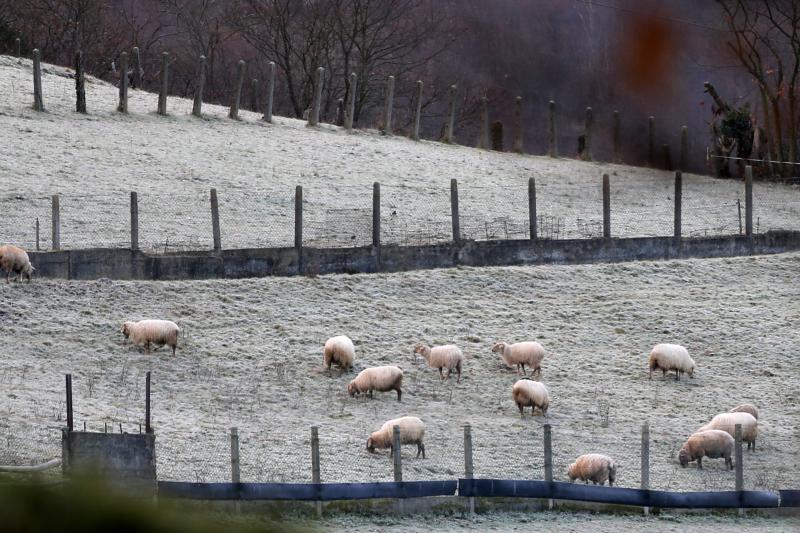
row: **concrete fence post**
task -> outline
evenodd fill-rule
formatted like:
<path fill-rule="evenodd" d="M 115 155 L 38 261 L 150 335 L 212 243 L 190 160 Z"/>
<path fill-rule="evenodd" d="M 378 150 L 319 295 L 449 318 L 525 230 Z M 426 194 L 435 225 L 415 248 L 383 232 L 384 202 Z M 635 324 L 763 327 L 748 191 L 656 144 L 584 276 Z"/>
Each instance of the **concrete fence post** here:
<path fill-rule="evenodd" d="M 143 89 L 142 84 L 143 82 L 142 78 L 143 70 L 141 64 L 140 52 L 138 47 L 133 47 L 132 52 L 132 57 L 134 77 L 134 88 Z"/>
<path fill-rule="evenodd" d="M 355 106 L 357 83 L 357 74 L 354 72 L 350 74 L 349 81 L 349 90 L 347 104 L 345 114 L 344 126 L 347 131 L 349 131 L 353 129 Z"/>
<path fill-rule="evenodd" d="M 451 213 L 453 240 L 455 242 L 461 241 L 459 208 L 458 185 L 456 179 L 451 179 L 450 185 Z"/>
<path fill-rule="evenodd" d="M 648 119 L 648 166 L 654 169 L 655 165 L 655 149 L 655 117 L 651 115 Z"/>
<path fill-rule="evenodd" d="M 583 153 L 579 154 L 581 160 L 592 161 L 592 141 L 593 119 L 593 111 L 591 107 L 587 107 L 585 113 L 584 145 Z"/>
<path fill-rule="evenodd" d="M 536 195 L 535 178 L 531 177 L 528 181 L 528 196 L 529 218 L 529 238 L 534 241 L 537 237 L 537 212 Z"/>
<path fill-rule="evenodd" d="M 548 103 L 548 156 L 553 157 L 558 157 L 557 143 L 556 120 L 556 104 L 554 100 L 550 100 Z"/>
<path fill-rule="evenodd" d="M 515 98 L 515 104 L 513 118 L 513 141 L 512 150 L 516 153 L 523 153 L 524 149 L 523 134 L 523 108 L 522 110 L 523 98 L 519 96 Z"/>
<path fill-rule="evenodd" d="M 610 193 L 610 183 L 608 174 L 603 174 L 602 181 L 603 211 L 603 234 L 604 238 L 611 238 L 611 216 Z"/>
<path fill-rule="evenodd" d="M 735 440 L 735 489 L 738 493 L 744 489 L 743 482 L 743 461 L 742 438 L 742 424 L 735 424 L 734 428 Z M 744 514 L 744 508 L 739 508 L 738 512 L 740 516 Z"/>
<path fill-rule="evenodd" d="M 680 151 L 679 170 L 686 171 L 688 167 L 688 127 L 684 125 L 681 129 L 680 146 Z"/>
<path fill-rule="evenodd" d="M 553 483 L 553 469 L 552 446 L 552 430 L 550 424 L 544 424 L 544 472 L 545 480 L 549 483 Z M 553 498 L 548 498 L 548 509 L 553 509 Z"/>
<path fill-rule="evenodd" d="M 51 228 L 52 232 L 51 239 L 51 248 L 53 251 L 57 251 L 61 249 L 60 242 L 60 198 L 58 194 L 51 196 Z"/>
<path fill-rule="evenodd" d="M 315 126 L 319 125 L 321 105 L 323 84 L 324 72 L 324 67 L 318 67 L 315 76 L 313 106 L 308 118 L 308 126 Z"/>
<path fill-rule="evenodd" d="M 274 62 L 269 62 L 267 71 L 266 102 L 266 107 L 263 116 L 263 120 L 269 123 L 272 123 L 275 79 L 275 71 L 276 67 Z"/>
<path fill-rule="evenodd" d="M 232 119 L 236 120 L 240 119 L 238 115 L 241 101 L 241 97 L 245 74 L 245 67 L 246 65 L 244 60 L 240 60 L 237 65 L 237 79 L 235 87 L 228 116 Z"/>
<path fill-rule="evenodd" d="M 212 230 L 214 251 L 221 252 L 221 236 L 219 214 L 219 208 L 216 188 L 212 188 L 210 192 L 210 198 L 212 221 Z"/>
<path fill-rule="evenodd" d="M 259 81 L 256 77 L 251 80 L 250 91 L 250 110 L 254 112 L 258 112 L 260 108 L 258 104 L 259 96 Z"/>
<path fill-rule="evenodd" d="M 128 55 L 125 51 L 120 54 L 120 72 L 119 95 L 119 101 L 117 109 L 118 112 L 126 114 L 128 113 Z"/>
<path fill-rule="evenodd" d="M 682 171 L 676 171 L 675 175 L 674 198 L 674 237 L 676 241 L 680 242 L 682 235 Z"/>
<path fill-rule="evenodd" d="M 81 50 L 76 50 L 74 58 L 75 79 L 76 97 L 76 112 L 81 113 L 87 113 L 85 87 L 85 73 L 83 63 L 83 56 Z"/>
<path fill-rule="evenodd" d="M 37 217 L 36 220 L 35 225 L 36 247 L 36 252 L 40 251 L 40 224 L 39 217 Z"/>
<path fill-rule="evenodd" d="M 203 94 L 205 82 L 205 75 L 206 57 L 202 54 L 199 58 L 198 70 L 196 77 L 194 98 L 193 102 L 192 115 L 199 117 L 202 117 L 202 110 Z"/>
<path fill-rule="evenodd" d="M 37 48 L 32 51 L 33 63 L 34 100 L 33 107 L 35 111 L 43 112 L 45 110 L 43 102 L 42 89 L 41 75 L 40 52 Z"/>
<path fill-rule="evenodd" d="M 448 91 L 448 112 L 445 130 L 444 142 L 451 144 L 455 143 L 454 132 L 455 124 L 457 85 L 451 85 Z"/>
<path fill-rule="evenodd" d="M 312 471 L 312 483 L 317 484 L 321 484 L 320 458 L 319 443 L 318 426 L 312 426 L 311 431 L 311 449 Z M 316 500 L 316 508 L 317 516 L 321 516 L 322 508 L 322 500 Z"/>
<path fill-rule="evenodd" d="M 642 426 L 641 443 L 641 473 L 640 488 L 643 490 L 649 490 L 650 484 L 650 438 L 649 423 L 645 422 Z M 649 515 L 649 507 L 645 506 L 643 509 L 645 515 Z"/>
<path fill-rule="evenodd" d="M 753 234 L 753 174 L 751 165 L 747 165 L 745 168 L 745 233 L 748 238 L 751 238 Z"/>
<path fill-rule="evenodd" d="M 231 479 L 232 483 L 241 483 L 240 470 L 240 465 L 239 442 L 238 429 L 235 427 L 230 427 L 230 451 L 231 473 Z"/>
<path fill-rule="evenodd" d="M 474 476 L 473 453 L 471 426 L 470 424 L 464 424 L 464 446 L 465 468 L 465 479 L 472 479 Z M 468 502 L 468 508 L 470 515 L 474 515 L 475 511 L 475 497 L 469 497 Z"/>
<path fill-rule="evenodd" d="M 380 182 L 373 182 L 372 225 L 372 245 L 379 248 L 381 240 L 381 213 L 380 206 L 381 208 Z"/>
<path fill-rule="evenodd" d="M 614 110 L 612 117 L 612 132 L 613 152 L 612 161 L 617 164 L 622 164 L 621 143 L 620 120 L 620 115 L 618 110 Z"/>
<path fill-rule="evenodd" d="M 130 212 L 131 250 L 139 250 L 139 226 L 138 213 L 139 215 L 138 206 L 138 193 L 134 191 L 130 191 Z"/>
<path fill-rule="evenodd" d="M 302 186 L 297 185 L 295 192 L 295 216 L 294 220 L 295 224 L 294 235 L 294 245 L 297 253 L 298 273 L 303 274 L 303 256 L 302 252 L 303 236 L 303 191 Z"/>
<path fill-rule="evenodd" d="M 674 170 L 672 162 L 670 146 L 666 143 L 662 145 L 662 150 L 664 161 L 664 169 L 668 171 Z"/>
<path fill-rule="evenodd" d="M 394 76 L 389 76 L 387 80 L 385 99 L 385 105 L 383 115 L 383 123 L 381 132 L 387 135 L 391 135 L 393 131 L 392 126 L 392 119 L 393 105 L 395 82 Z"/>
<path fill-rule="evenodd" d="M 419 131 L 420 133 L 420 127 L 422 103 L 424 85 L 423 81 L 419 80 L 416 83 L 417 86 L 416 97 L 414 105 L 414 115 L 411 133 L 411 139 L 418 141 L 420 138 Z"/>
<path fill-rule="evenodd" d="M 480 130 L 477 144 L 477 148 L 487 150 L 490 148 L 489 131 L 489 121 L 488 98 L 485 96 L 481 98 L 480 123 Z"/>
<path fill-rule="evenodd" d="M 168 80 L 169 72 L 169 52 L 162 52 L 161 73 L 161 81 L 158 102 L 157 114 L 162 115 L 167 115 L 167 95 L 169 84 Z"/>

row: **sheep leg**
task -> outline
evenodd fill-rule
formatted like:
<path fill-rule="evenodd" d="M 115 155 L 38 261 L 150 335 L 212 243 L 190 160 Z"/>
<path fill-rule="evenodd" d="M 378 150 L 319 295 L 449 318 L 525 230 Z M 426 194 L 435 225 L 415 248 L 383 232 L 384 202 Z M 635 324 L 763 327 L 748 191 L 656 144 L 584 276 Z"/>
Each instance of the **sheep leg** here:
<path fill-rule="evenodd" d="M 150 354 L 150 345 L 151 345 L 150 341 L 146 341 L 144 344 L 145 355 L 146 354 Z"/>
<path fill-rule="evenodd" d="M 702 457 L 698 457 L 697 459 L 698 469 L 703 469 L 702 464 Z"/>
<path fill-rule="evenodd" d="M 401 400 L 402 393 L 402 389 L 399 387 L 398 387 L 395 389 L 397 393 L 397 401 L 400 402 Z"/>
<path fill-rule="evenodd" d="M 418 452 L 417 456 L 418 458 L 421 450 L 422 457 L 423 459 L 427 458 L 425 456 L 425 448 L 424 443 L 420 442 L 419 444 L 418 442 Z"/>
<path fill-rule="evenodd" d="M 676 369 L 676 381 L 679 381 L 680 377 L 679 379 L 679 371 L 680 370 Z"/>
<path fill-rule="evenodd" d="M 439 367 L 440 379 L 441 380 L 443 381 L 445 378 L 443 372 L 443 368 L 441 367 Z M 449 376 L 449 369 L 448 371 L 448 378 Z"/>
<path fill-rule="evenodd" d="M 457 383 L 460 383 L 461 371 L 461 364 L 460 361 L 456 368 L 457 372 Z"/>
<path fill-rule="evenodd" d="M 368 395 L 371 400 L 373 397 L 373 391 L 371 388 L 368 392 Z"/>
<path fill-rule="evenodd" d="M 522 404 L 521 403 L 517 403 L 518 408 L 520 412 L 521 417 L 524 418 L 524 408 Z"/>
<path fill-rule="evenodd" d="M 174 357 L 175 357 L 176 352 L 176 348 L 177 346 L 178 345 L 175 344 L 171 345 L 173 358 Z"/>
<path fill-rule="evenodd" d="M 522 375 L 525 376 L 526 376 L 525 366 L 524 363 L 521 363 Z"/>

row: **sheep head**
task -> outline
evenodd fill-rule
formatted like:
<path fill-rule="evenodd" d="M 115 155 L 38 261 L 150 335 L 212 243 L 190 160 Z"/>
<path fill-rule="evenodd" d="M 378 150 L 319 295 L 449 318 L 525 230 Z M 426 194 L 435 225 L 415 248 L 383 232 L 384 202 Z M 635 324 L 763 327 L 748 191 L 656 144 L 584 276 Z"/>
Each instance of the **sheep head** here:
<path fill-rule="evenodd" d="M 414 353 L 420 355 L 427 361 L 430 357 L 431 350 L 429 346 L 419 344 L 414 347 Z"/>
<path fill-rule="evenodd" d="M 507 344 L 504 342 L 498 342 L 496 343 L 495 343 L 491 350 L 493 353 L 497 353 L 501 354 L 505 351 Z"/>
<path fill-rule="evenodd" d="M 685 446 L 684 445 L 679 452 L 678 457 L 679 462 L 681 466 L 685 468 L 688 464 L 689 460 L 689 453 Z"/>
<path fill-rule="evenodd" d="M 370 436 L 367 440 L 366 446 L 367 450 L 371 453 L 375 453 L 375 448 L 373 438 Z"/>
<path fill-rule="evenodd" d="M 349 396 L 353 397 L 354 396 L 359 392 L 356 386 L 355 381 L 356 380 L 352 380 L 347 386 L 347 391 L 349 395 Z"/>
<path fill-rule="evenodd" d="M 127 341 L 128 337 L 129 338 L 131 330 L 131 326 L 134 324 L 131 322 L 124 322 L 121 331 Z"/>
<path fill-rule="evenodd" d="M 693 379 L 693 375 L 695 370 L 694 364 L 687 372 L 687 373 L 691 379 L 692 377 Z"/>

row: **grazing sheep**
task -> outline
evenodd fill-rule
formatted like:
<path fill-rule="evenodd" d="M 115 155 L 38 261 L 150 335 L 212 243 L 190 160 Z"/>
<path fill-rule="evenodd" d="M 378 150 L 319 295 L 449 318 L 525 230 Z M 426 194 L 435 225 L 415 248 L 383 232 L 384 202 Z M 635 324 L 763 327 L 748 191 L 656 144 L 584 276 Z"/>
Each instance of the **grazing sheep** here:
<path fill-rule="evenodd" d="M 608 456 L 601 454 L 592 453 L 579 456 L 574 463 L 569 466 L 568 473 L 568 477 L 572 483 L 578 478 L 588 484 L 590 480 L 594 485 L 598 484 L 603 485 L 607 480 L 612 487 L 616 477 L 616 466 L 613 460 Z"/>
<path fill-rule="evenodd" d="M 512 397 L 519 409 L 521 417 L 524 417 L 524 407 L 531 406 L 532 417 L 536 407 L 539 407 L 545 417 L 549 406 L 549 394 L 544 384 L 525 378 L 523 378 L 514 383 L 512 390 Z"/>
<path fill-rule="evenodd" d="M 13 273 L 18 281 L 22 281 L 22 277 L 25 276 L 30 284 L 32 274 L 35 269 L 31 264 L 28 255 L 25 250 L 13 245 L 0 246 L 0 268 L 6 272 L 6 282 L 10 283 L 10 275 Z"/>
<path fill-rule="evenodd" d="M 402 392 L 403 370 L 396 366 L 381 366 L 364 369 L 347 385 L 347 391 L 351 397 L 357 394 L 366 393 L 372 398 L 374 389 L 380 392 L 385 392 L 393 390 L 397 391 L 397 401 L 401 401 Z"/>
<path fill-rule="evenodd" d="M 724 457 L 726 466 L 733 470 L 733 462 L 731 458 L 734 448 L 734 439 L 727 432 L 719 430 L 712 429 L 710 430 L 702 430 L 697 432 L 688 438 L 681 448 L 678 454 L 678 458 L 682 467 L 686 467 L 689 462 L 696 460 L 698 469 L 702 469 L 702 457 L 717 458 Z"/>
<path fill-rule="evenodd" d="M 451 373 L 454 368 L 457 372 L 457 383 L 460 383 L 460 378 L 464 356 L 461 350 L 457 346 L 451 345 L 447 345 L 432 347 L 420 344 L 414 348 L 414 353 L 421 355 L 431 368 L 438 368 L 440 374 L 441 380 L 449 379 Z M 448 371 L 445 377 L 443 373 L 443 368 L 447 368 Z"/>
<path fill-rule="evenodd" d="M 174 357 L 176 349 L 178 337 L 180 330 L 174 322 L 166 320 L 142 320 L 138 322 L 132 322 L 128 321 L 123 323 L 122 332 L 126 340 L 130 339 L 134 345 L 144 345 L 145 354 L 149 354 L 151 344 L 155 344 L 159 346 L 167 345 L 172 348 L 172 354 Z"/>
<path fill-rule="evenodd" d="M 344 371 L 348 371 L 352 368 L 355 356 L 355 349 L 352 341 L 348 336 L 341 335 L 329 338 L 325 343 L 324 348 L 324 363 L 327 368 L 329 375 L 331 371 L 331 365 L 334 363 L 338 364 Z"/>
<path fill-rule="evenodd" d="M 673 344 L 657 344 L 650 352 L 649 360 L 650 380 L 654 370 L 661 369 L 664 377 L 668 371 L 675 370 L 676 374 L 676 380 L 679 380 L 679 374 L 685 372 L 692 378 L 695 368 L 695 363 L 688 353 L 685 347 Z"/>
<path fill-rule="evenodd" d="M 731 436 L 735 438 L 735 424 L 741 424 L 742 428 L 742 441 L 748 443 L 748 449 L 755 449 L 755 443 L 758 432 L 757 425 L 757 420 L 750 413 L 744 412 L 736 412 L 732 413 L 724 413 L 716 415 L 709 423 L 699 429 L 698 432 L 708 430 L 721 430 L 726 432 Z"/>
<path fill-rule="evenodd" d="M 383 449 L 388 448 L 390 451 L 390 457 L 393 450 L 393 429 L 395 425 L 400 426 L 400 440 L 401 444 L 416 444 L 418 449 L 417 454 L 417 458 L 421 453 L 423 460 L 425 457 L 425 447 L 423 441 L 425 429 L 425 425 L 418 417 L 406 416 L 385 422 L 378 431 L 372 433 L 367 441 L 367 449 L 370 453 L 374 453 L 376 449 Z"/>
<path fill-rule="evenodd" d="M 742 404 L 733 408 L 728 412 L 732 413 L 739 412 L 743 412 L 751 414 L 757 421 L 758 417 L 758 413 L 757 409 L 754 405 L 750 404 Z"/>
<path fill-rule="evenodd" d="M 503 342 L 499 342 L 494 345 L 492 349 L 492 353 L 499 353 L 505 364 L 510 367 L 516 366 L 518 374 L 521 366 L 522 375 L 525 375 L 525 364 L 528 364 L 531 369 L 531 376 L 536 372 L 541 376 L 541 369 L 540 364 L 545 355 L 545 351 L 541 344 L 537 342 L 532 341 L 510 344 Z"/>

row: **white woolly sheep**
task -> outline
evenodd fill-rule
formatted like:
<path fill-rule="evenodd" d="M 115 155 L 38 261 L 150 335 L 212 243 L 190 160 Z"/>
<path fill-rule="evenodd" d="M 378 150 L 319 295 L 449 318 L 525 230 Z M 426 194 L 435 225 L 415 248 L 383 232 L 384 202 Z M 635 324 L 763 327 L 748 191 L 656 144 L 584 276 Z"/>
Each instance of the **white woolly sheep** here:
<path fill-rule="evenodd" d="M 540 343 L 533 341 L 510 344 L 503 342 L 499 342 L 494 345 L 492 349 L 492 353 L 498 353 L 506 365 L 510 367 L 516 366 L 518 375 L 521 367 L 523 377 L 525 374 L 525 367 L 526 363 L 531 369 L 531 376 L 536 372 L 541 376 L 541 369 L 540 364 L 545 355 L 545 351 L 543 347 Z"/>
<path fill-rule="evenodd" d="M 425 430 L 425 425 L 419 418 L 410 416 L 405 416 L 385 422 L 378 431 L 373 432 L 367 440 L 367 449 L 370 453 L 374 453 L 376 449 L 384 449 L 388 448 L 390 451 L 390 457 L 393 450 L 393 430 L 394 426 L 399 426 L 400 430 L 400 444 L 417 444 L 417 458 L 421 453 L 423 460 L 425 457 L 425 447 L 423 441 Z"/>
<path fill-rule="evenodd" d="M 24 275 L 30 284 L 32 274 L 35 269 L 30 262 L 27 252 L 21 248 L 13 245 L 0 246 L 0 268 L 6 272 L 6 282 L 10 283 L 10 275 L 13 273 L 18 281 L 22 281 Z"/>
<path fill-rule="evenodd" d="M 352 340 L 348 337 L 344 335 L 329 338 L 325 343 L 324 348 L 324 363 L 327 368 L 329 375 L 331 371 L 331 365 L 334 363 L 338 364 L 343 371 L 348 371 L 352 368 L 355 357 L 355 349 Z"/>
<path fill-rule="evenodd" d="M 397 401 L 401 401 L 402 392 L 403 370 L 396 366 L 380 366 L 378 367 L 373 367 L 362 370 L 347 386 L 348 393 L 351 397 L 357 394 L 367 393 L 371 399 L 373 396 L 373 391 L 385 392 L 393 390 L 397 391 Z"/>
<path fill-rule="evenodd" d="M 649 360 L 650 380 L 654 370 L 661 369 L 664 377 L 668 371 L 675 370 L 676 374 L 676 380 L 679 380 L 679 374 L 685 372 L 692 378 L 695 368 L 695 363 L 688 353 L 685 347 L 674 344 L 657 344 L 650 352 Z"/>
<path fill-rule="evenodd" d="M 748 443 L 748 449 L 755 449 L 756 438 L 758 433 L 757 420 L 750 413 L 744 412 L 735 412 L 733 413 L 724 413 L 716 415 L 709 423 L 699 429 L 698 432 L 708 430 L 721 430 L 727 432 L 730 436 L 735 437 L 735 424 L 741 424 L 742 428 L 742 441 Z"/>
<path fill-rule="evenodd" d="M 525 378 L 523 378 L 514 383 L 512 390 L 512 397 L 514 401 L 519 409 L 521 417 L 524 417 L 524 407 L 530 406 L 532 417 L 536 407 L 539 407 L 545 417 L 549 406 L 549 394 L 544 384 Z"/>
<path fill-rule="evenodd" d="M 741 412 L 745 412 L 751 414 L 757 421 L 758 417 L 758 412 L 756 407 L 751 404 L 747 403 L 736 406 L 729 411 L 730 413 Z"/>
<path fill-rule="evenodd" d="M 734 439 L 727 432 L 719 430 L 711 430 L 699 431 L 692 435 L 683 445 L 679 451 L 678 456 L 679 461 L 682 467 L 686 467 L 689 462 L 696 460 L 698 469 L 702 469 L 702 457 L 717 458 L 723 457 L 725 460 L 725 465 L 733 470 L 733 462 L 731 458 L 734 448 Z"/>
<path fill-rule="evenodd" d="M 441 380 L 449 379 L 451 372 L 455 369 L 457 372 L 457 383 L 460 383 L 460 378 L 464 356 L 461 350 L 457 346 L 451 345 L 447 345 L 432 347 L 420 344 L 414 348 L 414 353 L 421 355 L 431 368 L 438 368 L 440 374 Z M 442 370 L 447 367 L 447 374 L 445 377 Z"/>
<path fill-rule="evenodd" d="M 123 323 L 122 332 L 126 340 L 131 340 L 135 346 L 144 345 L 145 354 L 149 354 L 151 344 L 155 344 L 159 346 L 167 345 L 172 348 L 172 354 L 174 357 L 176 349 L 178 337 L 180 330 L 174 322 L 166 320 L 151 320 L 135 322 L 128 321 Z"/>
<path fill-rule="evenodd" d="M 579 456 L 576 461 L 569 466 L 568 473 L 568 477 L 572 483 L 578 478 L 588 484 L 590 480 L 594 485 L 598 484 L 603 485 L 607 480 L 612 487 L 616 477 L 616 466 L 613 460 L 606 455 L 594 453 Z"/>

